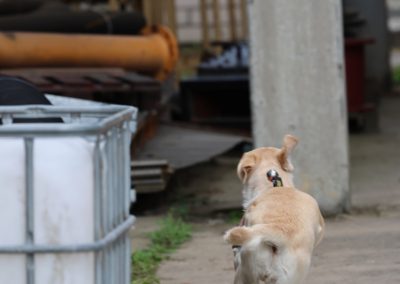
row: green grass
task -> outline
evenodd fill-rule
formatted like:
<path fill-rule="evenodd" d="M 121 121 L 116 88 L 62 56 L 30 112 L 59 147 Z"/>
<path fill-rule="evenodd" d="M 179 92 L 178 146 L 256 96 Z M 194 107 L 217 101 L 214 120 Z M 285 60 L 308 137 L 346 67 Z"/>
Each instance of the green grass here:
<path fill-rule="evenodd" d="M 227 221 L 229 224 L 238 225 L 240 223 L 244 213 L 242 209 L 237 209 L 239 210 L 232 210 L 228 212 L 227 217 Z"/>
<path fill-rule="evenodd" d="M 400 66 L 395 67 L 392 71 L 392 76 L 393 84 L 396 85 L 400 85 Z"/>
<path fill-rule="evenodd" d="M 168 214 L 162 221 L 160 229 L 149 234 L 149 236 L 151 243 L 149 247 L 145 249 L 136 251 L 132 255 L 132 284 L 154 284 L 159 283 L 159 279 L 157 279 L 156 274 L 157 268 L 161 261 L 167 258 L 169 254 L 179 247 L 184 242 L 191 238 L 191 226 L 184 221 L 180 211 L 178 210 L 171 210 Z"/>

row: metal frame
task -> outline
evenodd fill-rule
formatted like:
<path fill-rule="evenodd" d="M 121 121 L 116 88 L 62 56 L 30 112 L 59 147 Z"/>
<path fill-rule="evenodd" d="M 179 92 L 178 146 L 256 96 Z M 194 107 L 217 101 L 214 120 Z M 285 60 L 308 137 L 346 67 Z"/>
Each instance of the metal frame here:
<path fill-rule="evenodd" d="M 26 195 L 26 245 L 0 247 L 0 254 L 26 254 L 26 272 L 28 284 L 35 284 L 35 255 L 42 253 L 74 253 L 93 252 L 95 257 L 95 284 L 126 284 L 130 282 L 130 242 L 127 232 L 134 222 L 134 217 L 129 215 L 130 197 L 130 157 L 129 146 L 131 138 L 131 133 L 135 131 L 137 110 L 133 107 L 121 106 L 66 107 L 54 106 L 31 105 L 27 106 L 0 107 L 0 114 L 3 124 L 0 128 L 0 137 L 20 137 L 24 139 L 26 181 L 25 185 Z M 33 220 L 34 205 L 33 198 L 35 193 L 33 184 L 34 172 L 33 164 L 35 138 L 42 137 L 66 137 L 69 136 L 85 137 L 94 144 L 93 162 L 94 166 L 94 242 L 70 245 L 35 245 L 35 236 Z M 64 124 L 57 123 L 13 124 L 14 118 L 31 118 L 52 117 L 60 117 L 64 120 Z"/>

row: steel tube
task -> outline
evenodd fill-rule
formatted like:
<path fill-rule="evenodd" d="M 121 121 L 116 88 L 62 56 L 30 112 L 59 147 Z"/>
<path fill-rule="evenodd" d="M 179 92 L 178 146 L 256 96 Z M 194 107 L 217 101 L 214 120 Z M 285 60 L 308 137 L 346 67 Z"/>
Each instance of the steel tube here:
<path fill-rule="evenodd" d="M 26 206 L 25 211 L 26 233 L 26 246 L 34 246 L 34 197 L 34 191 L 33 193 L 34 185 L 34 175 L 33 171 L 34 167 L 33 153 L 34 149 L 34 145 L 33 138 L 24 138 L 25 150 L 25 196 L 26 200 L 25 205 Z M 26 257 L 26 274 L 27 284 L 34 284 L 35 280 L 35 269 L 34 256 L 33 252 L 29 252 Z"/>
<path fill-rule="evenodd" d="M 178 50 L 176 38 L 168 28 L 159 26 L 152 28 L 144 28 L 142 36 L 93 35 L 45 33 L 11 32 L 0 32 L 0 68 L 52 67 L 118 67 L 143 73 L 153 76 L 158 79 L 163 79 L 174 69 L 178 56 Z"/>
<path fill-rule="evenodd" d="M 126 108 L 124 109 L 103 107 L 103 112 L 99 106 L 99 109 L 93 110 L 92 108 L 92 113 L 102 115 L 117 111 L 120 111 L 98 121 L 98 123 L 67 124 L 52 123 L 44 124 L 17 124 L 3 125 L 0 129 L 0 137 L 4 136 L 23 137 L 32 136 L 30 137 L 49 136 L 53 136 L 56 134 L 62 134 L 63 136 L 86 135 L 94 135 L 106 133 L 110 127 L 120 124 L 127 120 L 131 120 L 137 111 L 133 108 Z M 0 116 L 4 116 L 4 114 L 13 114 L 13 117 L 19 117 L 18 112 L 28 111 L 23 117 L 47 117 L 51 114 L 52 115 L 64 116 L 70 109 L 59 107 L 51 111 L 50 108 L 43 107 L 39 108 L 25 107 L 0 107 Z M 85 108 L 75 110 L 75 112 L 85 112 Z"/>
<path fill-rule="evenodd" d="M 105 237 L 93 243 L 72 245 L 30 245 L 14 246 L 0 247 L 0 253 L 19 254 L 35 254 L 42 253 L 40 254 L 55 253 L 77 253 L 94 252 L 99 251 L 107 247 L 125 234 L 131 228 L 134 223 L 135 218 L 133 216 L 129 216 L 127 219 L 113 230 L 108 233 Z"/>

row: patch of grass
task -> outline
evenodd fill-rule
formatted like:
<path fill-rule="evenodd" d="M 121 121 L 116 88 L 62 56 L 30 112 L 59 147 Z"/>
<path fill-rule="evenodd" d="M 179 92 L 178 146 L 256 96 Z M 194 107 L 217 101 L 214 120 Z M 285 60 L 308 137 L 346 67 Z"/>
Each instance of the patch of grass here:
<path fill-rule="evenodd" d="M 238 225 L 240 222 L 243 216 L 243 210 L 239 209 L 237 210 L 233 210 L 228 212 L 227 217 L 227 222 L 230 224 Z"/>
<path fill-rule="evenodd" d="M 393 84 L 398 85 L 400 85 L 400 66 L 395 67 L 392 71 L 392 76 Z"/>
<path fill-rule="evenodd" d="M 145 249 L 137 251 L 132 254 L 132 284 L 157 284 L 159 281 L 156 276 L 156 271 L 160 262 L 166 258 L 172 252 L 180 246 L 184 242 L 191 238 L 191 226 L 184 221 L 181 214 L 183 209 L 172 209 L 162 221 L 160 229 L 149 234 L 149 236 L 151 243 L 149 247 Z"/>

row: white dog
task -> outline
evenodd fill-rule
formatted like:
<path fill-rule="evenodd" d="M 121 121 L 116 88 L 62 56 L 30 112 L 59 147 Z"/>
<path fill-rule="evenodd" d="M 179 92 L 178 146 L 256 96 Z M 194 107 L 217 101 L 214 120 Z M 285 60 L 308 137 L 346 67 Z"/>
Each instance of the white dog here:
<path fill-rule="evenodd" d="M 291 152 L 297 144 L 297 138 L 286 134 L 282 149 L 270 147 L 259 148 L 244 154 L 238 166 L 238 175 L 244 185 L 243 193 L 245 214 L 244 215 L 244 226 L 233 227 L 225 234 L 224 239 L 232 245 L 241 247 L 236 256 L 236 263 L 235 284 L 257 284 L 261 282 L 271 284 L 289 284 L 302 283 L 306 276 L 310 265 L 311 257 L 314 248 L 322 239 L 324 227 L 324 221 L 317 203 L 313 197 L 294 188 L 292 175 L 293 167 L 289 158 Z M 276 170 L 283 181 L 283 187 L 273 187 L 272 183 L 267 179 L 266 173 L 271 169 Z"/>

